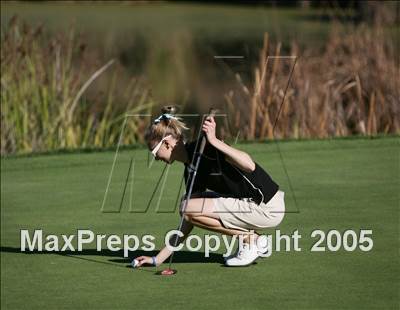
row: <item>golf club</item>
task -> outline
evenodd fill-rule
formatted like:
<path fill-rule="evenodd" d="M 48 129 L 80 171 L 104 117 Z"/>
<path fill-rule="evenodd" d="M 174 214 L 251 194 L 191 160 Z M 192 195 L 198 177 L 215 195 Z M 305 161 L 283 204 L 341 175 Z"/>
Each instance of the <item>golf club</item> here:
<path fill-rule="evenodd" d="M 186 192 L 186 197 L 184 205 L 182 209 L 182 215 L 179 226 L 178 230 L 180 231 L 182 227 L 184 219 L 183 214 L 187 206 L 191 196 L 194 182 L 200 162 L 207 140 L 206 136 L 203 132 L 201 135 L 201 142 L 199 150 L 194 167 L 191 167 L 191 175 L 189 174 L 187 185 L 189 185 L 188 189 Z M 171 269 L 172 262 L 173 258 L 175 252 L 172 252 L 169 262 L 169 267 L 162 271 L 155 273 L 161 275 L 173 275 L 177 273 L 177 270 Z M 209 112 L 209 116 L 214 116 L 216 112 L 212 107 Z M 174 247 L 176 247 L 179 239 L 180 238 L 176 237 L 174 243 Z"/>

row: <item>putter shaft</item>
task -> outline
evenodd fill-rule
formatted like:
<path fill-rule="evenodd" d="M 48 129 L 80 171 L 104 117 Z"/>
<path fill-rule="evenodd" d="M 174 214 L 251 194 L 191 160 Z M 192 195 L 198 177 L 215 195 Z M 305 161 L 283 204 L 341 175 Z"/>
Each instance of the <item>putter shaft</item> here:
<path fill-rule="evenodd" d="M 179 226 L 178 231 L 181 231 L 183 224 L 184 218 L 183 214 L 186 209 L 188 203 L 190 199 L 192 193 L 194 182 L 200 162 L 202 154 L 203 154 L 207 140 L 206 136 L 203 132 L 199 151 L 194 168 L 192 171 L 192 173 L 191 177 L 189 177 L 190 182 L 188 182 L 189 186 L 189 190 L 187 191 L 185 203 L 182 209 L 182 215 Z M 169 269 L 171 269 L 172 262 L 175 251 L 174 253 L 174 250 L 171 254 L 169 262 Z M 209 116 L 214 116 L 216 112 L 212 107 L 209 112 Z M 174 247 L 176 247 L 179 239 L 178 235 L 174 242 Z"/>

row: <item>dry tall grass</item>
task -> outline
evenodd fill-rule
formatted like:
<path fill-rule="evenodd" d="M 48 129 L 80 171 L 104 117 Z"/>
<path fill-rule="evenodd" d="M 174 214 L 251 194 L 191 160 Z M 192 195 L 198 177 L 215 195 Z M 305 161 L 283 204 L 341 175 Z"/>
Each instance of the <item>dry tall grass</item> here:
<path fill-rule="evenodd" d="M 281 44 L 272 42 L 266 33 L 258 65 L 254 72 L 254 84 L 249 88 L 242 83 L 240 75 L 236 75 L 237 87 L 224 96 L 228 105 L 227 113 L 233 126 L 241 130 L 241 136 L 248 139 L 283 138 L 305 138 L 359 135 L 391 134 L 400 132 L 399 75 L 399 63 L 396 59 L 395 43 L 378 23 L 373 27 L 362 25 L 350 29 L 347 25 L 345 33 L 340 25 L 335 26 L 323 50 L 301 49 L 293 43 L 289 54 L 298 56 L 288 90 L 285 96 L 286 84 L 295 60 L 282 57 Z M 1 154 L 44 151 L 66 148 L 95 147 L 113 146 L 117 143 L 125 114 L 143 113 L 150 114 L 155 111 L 149 84 L 143 77 L 132 77 L 120 63 L 106 58 L 93 48 L 86 46 L 85 40 L 72 29 L 52 35 L 43 31 L 40 27 L 34 28 L 23 24 L 14 18 L 1 34 Z M 142 141 L 144 128 L 149 119 L 130 118 L 121 143 L 126 144 Z M 199 80 L 198 76 L 189 76 L 181 70 L 173 76 L 185 82 Z M 274 135 L 272 129 L 284 95 L 285 100 Z M 189 89 L 191 93 L 213 93 L 200 85 Z M 153 56 L 148 61 L 154 68 L 153 76 L 158 74 L 157 57 Z M 171 89 L 165 78 L 160 78 L 162 85 Z M 200 67 L 205 71 L 210 68 Z M 161 59 L 167 59 L 165 55 Z"/>
<path fill-rule="evenodd" d="M 264 46 L 260 54 L 259 66 L 254 71 L 254 83 L 250 89 L 243 84 L 239 75 L 237 75 L 238 86 L 225 96 L 229 113 L 232 117 L 231 121 L 237 129 L 241 129 L 241 134 L 248 139 L 283 138 L 319 138 L 356 135 L 399 134 L 400 130 L 399 64 L 395 50 L 395 44 L 379 24 L 372 28 L 362 25 L 345 32 L 340 25 L 335 25 L 323 51 L 300 50 L 296 44 L 292 44 L 290 55 L 298 57 L 296 61 L 292 58 L 281 58 L 281 43 L 271 46 L 267 33 L 264 39 Z M 290 71 L 295 63 L 294 71 L 276 127 L 274 135 L 272 131 L 284 94 Z"/>
<path fill-rule="evenodd" d="M 7 30 L 1 34 L 1 154 L 44 151 L 67 148 L 114 146 L 120 133 L 121 121 L 126 113 L 148 112 L 153 104 L 149 95 L 149 90 L 140 78 L 123 79 L 124 70 L 116 61 L 103 59 L 94 49 L 88 51 L 82 38 L 74 32 L 73 28 L 50 37 L 39 27 L 33 28 L 20 22 L 17 18 L 13 18 Z M 124 143 L 133 143 L 142 137 L 136 127 L 144 125 L 138 120 L 131 120 L 126 130 L 132 134 L 124 136 Z M 86 95 L 91 85 L 96 83 L 103 78 L 101 87 L 89 99 Z"/>

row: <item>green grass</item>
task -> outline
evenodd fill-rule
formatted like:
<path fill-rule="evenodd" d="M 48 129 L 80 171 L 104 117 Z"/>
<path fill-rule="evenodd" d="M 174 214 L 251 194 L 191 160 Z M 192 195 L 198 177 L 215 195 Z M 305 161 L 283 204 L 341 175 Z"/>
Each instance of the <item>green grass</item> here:
<path fill-rule="evenodd" d="M 154 309 L 162 307 L 169 309 L 213 309 L 219 307 L 226 309 L 399 309 L 399 270 L 398 261 L 399 231 L 399 138 L 394 138 L 291 142 L 279 144 L 298 200 L 299 214 L 287 214 L 279 228 L 286 234 L 298 229 L 302 235 L 301 252 L 284 252 L 276 253 L 248 268 L 230 269 L 221 267 L 220 257 L 216 254 L 205 260 L 200 253 L 177 253 L 175 266 L 179 273 L 172 277 L 154 276 L 152 267 L 137 271 L 126 267 L 129 261 L 119 252 L 95 252 L 95 245 L 86 247 L 85 253 L 56 254 L 20 253 L 19 230 L 41 228 L 48 234 L 73 234 L 77 228 L 92 229 L 95 233 L 114 234 L 154 234 L 159 248 L 165 232 L 176 227 L 179 219 L 177 214 L 154 212 L 154 202 L 147 213 L 128 213 L 129 192 L 121 213 L 101 213 L 100 209 L 113 157 L 113 152 L 55 155 L 1 159 L 1 309 L 54 309 L 58 308 L 85 309 Z M 331 230 L 373 229 L 374 247 L 372 251 L 310 253 L 309 249 L 313 242 L 309 235 L 313 229 Z M 239 147 L 246 150 L 263 166 L 267 169 L 286 192 L 288 210 L 295 210 L 275 144 L 243 144 Z M 162 167 L 159 163 L 148 171 L 143 162 L 146 157 L 145 150 L 137 149 L 136 154 L 139 164 L 135 168 L 138 176 L 134 191 L 138 196 L 133 210 L 144 208 Z M 118 159 L 106 206 L 109 209 L 119 205 L 119 198 L 129 158 L 133 151 L 124 151 Z M 173 204 L 182 167 L 175 163 L 171 168 L 166 189 L 169 193 L 161 202 L 160 208 L 166 210 Z M 196 228 L 195 233 L 203 234 L 202 230 Z"/>

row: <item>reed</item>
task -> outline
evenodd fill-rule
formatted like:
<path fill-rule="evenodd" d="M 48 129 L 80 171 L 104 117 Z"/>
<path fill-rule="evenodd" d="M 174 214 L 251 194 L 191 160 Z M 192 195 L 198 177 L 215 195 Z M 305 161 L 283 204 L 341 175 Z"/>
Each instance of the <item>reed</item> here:
<path fill-rule="evenodd" d="M 110 147 L 117 144 L 125 115 L 139 113 L 149 114 L 159 110 L 151 92 L 170 95 L 172 104 L 180 91 L 185 94 L 184 101 L 204 104 L 207 98 L 213 98 L 216 90 L 207 83 L 200 83 L 202 72 L 209 68 L 193 61 L 195 53 L 189 34 L 182 39 L 186 45 L 174 41 L 171 53 L 176 56 L 173 68 L 179 68 L 171 79 L 163 71 L 162 65 L 166 58 L 161 48 L 153 47 L 144 65 L 150 74 L 152 85 L 142 72 L 132 76 L 128 69 L 116 60 L 107 58 L 101 50 L 89 45 L 82 34 L 77 33 L 73 27 L 53 34 L 44 31 L 42 27 L 32 27 L 13 17 L 6 28 L 1 29 L 1 154 L 49 151 L 66 148 Z M 292 41 L 289 53 L 283 51 L 283 43 L 273 42 L 266 33 L 258 64 L 253 71 L 253 82 L 249 85 L 243 82 L 240 74 L 234 75 L 235 82 L 225 95 L 226 109 L 229 118 L 221 132 L 228 133 L 235 129 L 235 136 L 250 140 L 257 139 L 261 140 L 277 138 L 322 138 L 355 135 L 400 134 L 399 73 L 395 42 L 378 22 L 373 27 L 365 25 L 344 28 L 339 24 L 334 26 L 323 49 L 317 50 L 311 47 L 300 47 Z M 125 145 L 143 141 L 143 133 L 149 118 L 129 118 L 122 141 Z M 288 77 L 295 60 L 276 56 L 298 55 L 292 78 L 286 93 Z M 285 99 L 275 130 L 273 129 L 283 98 Z M 202 110 L 201 105 L 192 104 L 196 108 Z"/>
<path fill-rule="evenodd" d="M 1 36 L 1 154 L 33 152 L 84 147 L 101 147 L 114 145 L 118 139 L 122 119 L 126 113 L 142 113 L 150 110 L 153 104 L 143 79 L 139 77 L 120 78 L 126 74 L 123 67 L 115 60 L 107 60 L 96 52 L 88 49 L 83 40 L 71 27 L 68 31 L 58 33 L 51 37 L 40 27 L 33 28 L 21 22 L 15 16 Z M 123 139 L 126 144 L 137 142 L 140 137 L 134 130 Z M 102 82 L 102 88 L 98 88 L 90 98 L 86 95 L 92 85 Z M 138 119 L 128 122 L 128 129 L 137 128 L 143 120 Z"/>
<path fill-rule="evenodd" d="M 377 24 L 373 27 L 362 25 L 346 30 L 338 24 L 333 27 L 323 51 L 308 49 L 301 50 L 296 43 L 292 43 L 289 55 L 298 57 L 291 81 L 285 96 L 285 100 L 274 134 L 272 130 L 282 102 L 290 71 L 294 64 L 294 59 L 282 58 L 281 43 L 271 43 L 267 33 L 264 38 L 264 45 L 260 53 L 259 65 L 254 70 L 254 81 L 250 88 L 243 84 L 240 74 L 236 76 L 237 84 L 225 97 L 229 114 L 236 114 L 236 119 L 231 121 L 235 129 L 241 131 L 241 135 L 248 139 L 301 138 L 322 138 L 355 135 L 400 134 L 399 64 L 396 60 L 395 43 L 381 25 Z"/>

